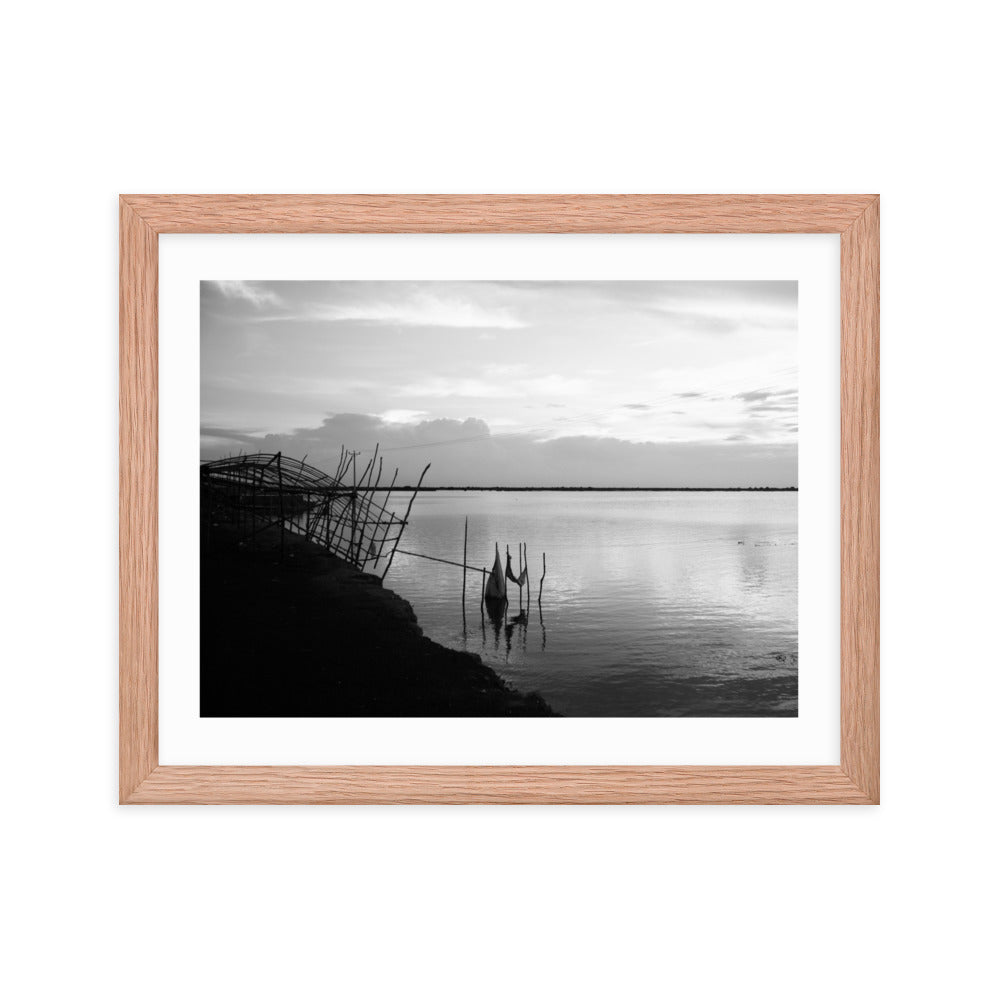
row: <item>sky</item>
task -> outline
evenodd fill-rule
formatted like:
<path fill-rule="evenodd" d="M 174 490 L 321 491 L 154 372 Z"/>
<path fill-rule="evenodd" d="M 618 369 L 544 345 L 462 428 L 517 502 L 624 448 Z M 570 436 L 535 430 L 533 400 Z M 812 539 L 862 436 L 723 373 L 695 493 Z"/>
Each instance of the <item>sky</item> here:
<path fill-rule="evenodd" d="M 241 452 L 279 451 L 330 472 L 343 446 L 369 454 L 377 442 L 388 466 L 400 469 L 399 484 L 415 482 L 424 464 L 432 463 L 425 485 L 522 486 L 797 486 L 797 282 L 295 281 L 202 281 L 201 286 L 201 453 L 207 459 Z"/>

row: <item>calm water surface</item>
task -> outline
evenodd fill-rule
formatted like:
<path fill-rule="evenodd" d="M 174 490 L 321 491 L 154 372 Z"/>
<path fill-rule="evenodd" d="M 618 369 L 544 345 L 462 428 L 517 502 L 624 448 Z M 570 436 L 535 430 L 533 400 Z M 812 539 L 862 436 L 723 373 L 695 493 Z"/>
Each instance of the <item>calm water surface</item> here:
<path fill-rule="evenodd" d="M 518 541 L 527 543 L 531 598 L 508 581 L 507 616 L 494 620 L 480 611 L 481 575 L 469 573 L 464 622 L 461 601 L 462 570 L 398 553 L 385 583 L 411 603 L 427 636 L 444 645 L 480 654 L 500 675 L 522 691 L 538 691 L 556 711 L 567 716 L 793 715 L 797 714 L 797 493 L 523 492 L 462 491 L 419 494 L 401 548 L 461 562 L 464 519 L 469 518 L 468 562 L 491 569 L 495 543 L 510 548 L 516 573 Z M 547 566 L 540 608 L 537 600 L 544 550 Z M 528 615 L 526 624 L 511 622 L 522 606 Z"/>

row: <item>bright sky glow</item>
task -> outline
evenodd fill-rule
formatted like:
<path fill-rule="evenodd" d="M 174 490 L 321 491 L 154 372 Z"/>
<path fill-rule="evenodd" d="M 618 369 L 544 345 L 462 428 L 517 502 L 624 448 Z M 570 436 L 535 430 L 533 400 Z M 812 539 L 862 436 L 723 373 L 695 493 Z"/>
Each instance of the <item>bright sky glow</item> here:
<path fill-rule="evenodd" d="M 344 445 L 368 450 L 378 441 L 406 478 L 417 464 L 433 461 L 436 485 L 794 485 L 796 481 L 797 400 L 797 284 L 793 282 L 249 282 L 202 282 L 202 447 L 204 458 L 245 450 L 281 450 L 321 466 Z"/>

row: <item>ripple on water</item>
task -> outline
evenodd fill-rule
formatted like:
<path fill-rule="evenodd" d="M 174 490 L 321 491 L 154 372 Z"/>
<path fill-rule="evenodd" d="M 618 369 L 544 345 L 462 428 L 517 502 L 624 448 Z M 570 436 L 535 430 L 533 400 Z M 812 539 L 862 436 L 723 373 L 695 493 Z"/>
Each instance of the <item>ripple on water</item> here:
<path fill-rule="evenodd" d="M 461 561 L 464 518 L 469 517 L 469 562 L 491 567 L 495 543 L 510 545 L 515 568 L 518 541 L 526 541 L 532 592 L 525 625 L 508 623 L 519 611 L 517 590 L 513 588 L 507 624 L 480 615 L 481 574 L 468 574 L 465 624 L 461 618 L 461 569 L 398 554 L 385 583 L 410 601 L 427 636 L 446 645 L 475 652 L 520 690 L 540 692 L 559 713 L 577 716 L 796 715 L 798 682 L 797 595 L 798 576 L 797 493 L 506 493 L 470 491 L 420 494 L 413 508 L 405 546 L 413 551 Z M 540 614 L 536 598 L 543 550 L 548 565 Z"/>

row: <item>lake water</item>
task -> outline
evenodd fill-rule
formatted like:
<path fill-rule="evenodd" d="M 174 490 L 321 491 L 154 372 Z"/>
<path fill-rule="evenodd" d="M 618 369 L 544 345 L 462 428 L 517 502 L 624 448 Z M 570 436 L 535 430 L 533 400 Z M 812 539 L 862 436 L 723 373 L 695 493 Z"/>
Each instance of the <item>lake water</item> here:
<path fill-rule="evenodd" d="M 461 563 L 465 516 L 469 516 L 468 563 L 491 569 L 497 542 L 503 557 L 509 544 L 516 574 L 518 542 L 526 542 L 532 600 L 508 580 L 509 608 L 502 618 L 480 614 L 481 574 L 468 573 L 464 622 L 461 603 L 462 569 L 398 553 L 384 583 L 411 603 L 427 636 L 446 646 L 478 653 L 505 679 L 522 691 L 538 691 L 558 713 L 568 716 L 785 716 L 797 714 L 797 492 L 514 492 L 464 491 L 419 494 L 400 548 Z M 547 569 L 539 608 L 538 593 L 544 551 Z M 524 606 L 527 622 L 510 622 Z"/>

